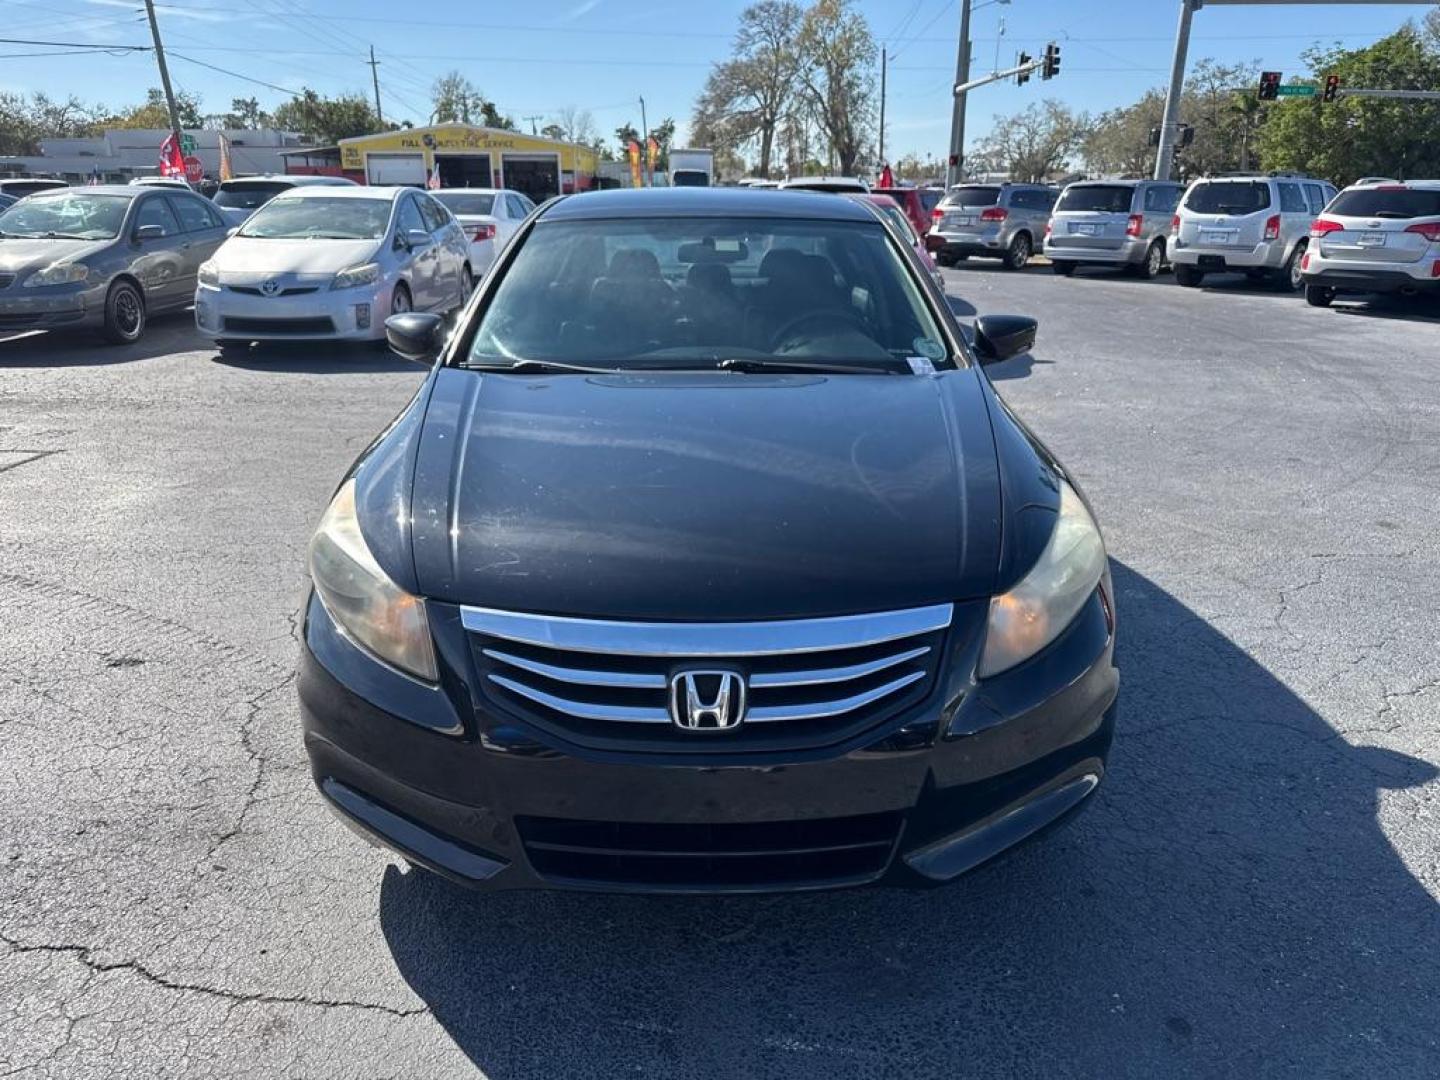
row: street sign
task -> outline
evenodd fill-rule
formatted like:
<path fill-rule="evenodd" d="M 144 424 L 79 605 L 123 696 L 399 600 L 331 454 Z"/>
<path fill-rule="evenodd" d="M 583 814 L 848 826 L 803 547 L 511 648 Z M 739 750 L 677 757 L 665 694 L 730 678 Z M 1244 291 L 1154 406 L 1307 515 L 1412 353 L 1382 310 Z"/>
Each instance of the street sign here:
<path fill-rule="evenodd" d="M 180 140 L 182 153 L 187 156 L 194 155 L 196 148 L 196 142 L 194 137 L 187 133 L 182 132 Z"/>
<path fill-rule="evenodd" d="M 185 166 L 185 177 L 191 184 L 198 183 L 203 179 L 204 173 L 203 163 L 199 158 L 192 155 L 186 157 L 184 162 Z"/>
<path fill-rule="evenodd" d="M 1276 91 L 1278 97 L 1312 97 L 1316 95 L 1318 89 L 1313 85 L 1298 84 L 1294 85 L 1280 85 Z"/>

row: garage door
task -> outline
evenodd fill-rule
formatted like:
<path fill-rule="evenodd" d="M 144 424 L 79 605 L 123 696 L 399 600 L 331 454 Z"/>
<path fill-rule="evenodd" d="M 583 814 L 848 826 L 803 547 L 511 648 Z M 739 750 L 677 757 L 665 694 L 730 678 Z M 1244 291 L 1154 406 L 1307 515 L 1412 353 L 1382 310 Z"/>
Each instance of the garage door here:
<path fill-rule="evenodd" d="M 405 185 L 424 186 L 427 179 L 423 156 L 419 154 L 384 154 L 370 153 L 367 157 L 367 180 L 370 185 Z"/>

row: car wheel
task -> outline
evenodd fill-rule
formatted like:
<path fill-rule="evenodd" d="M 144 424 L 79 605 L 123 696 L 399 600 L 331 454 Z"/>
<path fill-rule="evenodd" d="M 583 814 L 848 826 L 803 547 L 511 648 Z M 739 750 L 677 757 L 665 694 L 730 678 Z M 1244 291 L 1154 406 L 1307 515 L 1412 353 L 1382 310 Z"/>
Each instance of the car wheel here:
<path fill-rule="evenodd" d="M 475 280 L 472 272 L 470 266 L 467 264 L 462 267 L 461 282 L 461 289 L 460 302 L 459 306 L 463 306 L 469 299 L 475 288 Z"/>
<path fill-rule="evenodd" d="M 1164 242 L 1159 239 L 1155 239 L 1147 250 L 1144 261 L 1137 267 L 1137 272 L 1140 277 L 1147 279 L 1154 279 L 1162 272 L 1164 265 Z"/>
<path fill-rule="evenodd" d="M 1205 276 L 1203 272 L 1194 267 L 1186 265 L 1176 265 L 1175 270 L 1176 282 L 1183 287 L 1197 287 L 1201 285 Z"/>
<path fill-rule="evenodd" d="M 408 287 L 402 282 L 397 284 L 392 292 L 391 315 L 406 313 L 413 310 L 413 303 Z"/>
<path fill-rule="evenodd" d="M 1003 264 L 1006 269 L 1016 271 L 1023 269 L 1028 263 L 1032 254 L 1032 242 L 1028 234 L 1022 232 L 1016 234 L 1007 249 Z"/>
<path fill-rule="evenodd" d="M 1076 264 L 1071 261 L 1052 261 L 1052 270 L 1056 275 L 1068 277 L 1073 275 L 1076 269 Z"/>
<path fill-rule="evenodd" d="M 1291 291 L 1298 291 L 1302 289 L 1304 284 L 1301 274 L 1301 263 L 1307 248 L 1307 242 L 1303 240 L 1298 243 L 1292 252 L 1283 272 L 1280 282 L 1281 286 Z"/>
<path fill-rule="evenodd" d="M 145 302 L 139 288 L 131 282 L 122 280 L 112 285 L 106 297 L 102 333 L 106 341 L 120 345 L 132 343 L 140 338 L 145 328 L 146 320 Z"/>
<path fill-rule="evenodd" d="M 1330 306 L 1335 298 L 1335 289 L 1315 284 L 1304 284 L 1304 296 L 1308 305 L 1322 308 Z"/>

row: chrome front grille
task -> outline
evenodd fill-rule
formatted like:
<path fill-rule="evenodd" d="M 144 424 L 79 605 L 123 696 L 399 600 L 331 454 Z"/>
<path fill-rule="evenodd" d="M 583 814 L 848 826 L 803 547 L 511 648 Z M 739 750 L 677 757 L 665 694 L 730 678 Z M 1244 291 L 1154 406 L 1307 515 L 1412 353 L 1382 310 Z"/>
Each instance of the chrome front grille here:
<path fill-rule="evenodd" d="M 853 616 L 742 623 L 646 623 L 548 617 L 478 608 L 461 608 L 481 678 L 480 697 L 495 711 L 590 747 L 704 752 L 784 749 L 831 744 L 877 724 L 922 700 L 934 686 L 944 635 L 953 618 L 953 605 L 945 605 Z M 687 672 L 731 673 L 743 681 L 745 709 L 737 726 L 722 730 L 689 730 L 676 723 L 673 680 Z"/>

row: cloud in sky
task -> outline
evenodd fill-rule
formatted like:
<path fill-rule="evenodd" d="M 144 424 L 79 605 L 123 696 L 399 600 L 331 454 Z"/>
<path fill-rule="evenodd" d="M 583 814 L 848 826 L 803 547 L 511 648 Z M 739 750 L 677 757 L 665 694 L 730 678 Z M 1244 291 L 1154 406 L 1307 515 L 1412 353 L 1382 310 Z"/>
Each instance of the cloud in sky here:
<path fill-rule="evenodd" d="M 559 14 L 555 21 L 557 25 L 563 25 L 574 21 L 582 17 L 599 6 L 601 0 L 581 0 L 581 2 Z"/>

